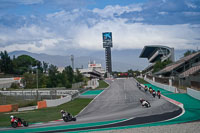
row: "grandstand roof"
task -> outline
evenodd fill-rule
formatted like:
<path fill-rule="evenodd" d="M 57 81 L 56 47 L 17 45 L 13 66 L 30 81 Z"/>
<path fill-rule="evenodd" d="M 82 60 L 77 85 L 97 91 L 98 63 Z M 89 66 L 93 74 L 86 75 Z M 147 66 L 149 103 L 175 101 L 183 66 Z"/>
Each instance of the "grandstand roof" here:
<path fill-rule="evenodd" d="M 149 58 L 149 56 L 151 56 L 154 51 L 159 48 L 165 48 L 170 49 L 170 48 L 165 46 L 159 45 L 148 45 L 150 46 L 145 46 L 142 51 L 139 57 L 142 58 Z"/>
<path fill-rule="evenodd" d="M 163 69 L 156 73 L 156 74 L 160 74 L 169 72 L 175 69 L 183 64 L 187 61 L 188 61 L 194 57 L 198 55 L 200 55 L 200 52 L 197 52 L 195 53 L 182 58 L 176 62 L 169 65 Z"/>

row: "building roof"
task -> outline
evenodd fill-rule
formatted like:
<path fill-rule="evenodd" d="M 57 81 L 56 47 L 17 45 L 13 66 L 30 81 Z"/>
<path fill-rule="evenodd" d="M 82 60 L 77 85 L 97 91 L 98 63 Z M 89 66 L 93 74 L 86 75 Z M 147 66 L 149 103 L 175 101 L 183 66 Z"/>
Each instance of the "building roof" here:
<path fill-rule="evenodd" d="M 184 78 L 185 77 L 189 77 L 187 76 L 192 75 L 199 71 L 200 71 L 200 64 L 197 65 L 193 67 L 192 67 L 186 71 L 180 74 L 180 77 Z"/>
<path fill-rule="evenodd" d="M 197 52 L 195 53 L 182 58 L 176 62 L 169 65 L 163 69 L 156 73 L 157 74 L 166 73 L 171 71 L 185 63 L 187 61 L 188 61 L 194 57 L 200 54 L 200 52 Z"/>
<path fill-rule="evenodd" d="M 142 58 L 149 58 L 149 56 L 151 56 L 154 51 L 155 53 L 155 49 L 156 50 L 159 48 L 164 48 L 171 49 L 169 47 L 160 45 L 148 45 L 150 46 L 145 46 L 142 51 L 139 57 Z"/>

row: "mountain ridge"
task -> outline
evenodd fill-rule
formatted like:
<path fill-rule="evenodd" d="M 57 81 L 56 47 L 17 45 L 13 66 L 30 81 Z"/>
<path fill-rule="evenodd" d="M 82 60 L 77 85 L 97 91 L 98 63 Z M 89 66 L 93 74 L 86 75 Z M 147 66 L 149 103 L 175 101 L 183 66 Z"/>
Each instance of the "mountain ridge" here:
<path fill-rule="evenodd" d="M 77 54 L 80 50 L 74 50 L 73 52 L 69 50 L 65 52 L 70 54 L 66 55 L 51 55 L 44 53 L 34 53 L 26 51 L 15 51 L 9 52 L 9 56 L 12 58 L 15 54 L 15 57 L 17 57 L 21 55 L 28 55 L 42 62 L 43 61 L 47 62 L 47 63 L 55 65 L 58 67 L 64 67 L 70 65 L 71 65 L 70 55 L 74 54 L 74 64 L 75 68 L 81 68 L 82 66 L 85 68 L 89 67 L 88 66 L 88 62 L 90 61 L 94 61 L 99 64 L 102 64 L 102 67 L 105 68 L 105 54 L 103 50 L 101 51 L 95 51 L 85 50 L 87 51 L 82 50 L 81 51 L 80 54 Z M 126 50 L 112 50 L 112 63 L 113 71 L 120 71 L 124 72 L 128 70 L 129 69 L 138 70 L 142 70 L 148 66 L 149 64 L 147 59 L 139 58 L 140 52 L 141 54 L 142 49 L 137 49 L 131 50 L 133 49 L 130 49 Z M 184 55 L 182 54 L 187 50 L 177 50 L 179 51 L 175 51 L 175 58 L 176 60 L 180 58 L 180 55 Z"/>

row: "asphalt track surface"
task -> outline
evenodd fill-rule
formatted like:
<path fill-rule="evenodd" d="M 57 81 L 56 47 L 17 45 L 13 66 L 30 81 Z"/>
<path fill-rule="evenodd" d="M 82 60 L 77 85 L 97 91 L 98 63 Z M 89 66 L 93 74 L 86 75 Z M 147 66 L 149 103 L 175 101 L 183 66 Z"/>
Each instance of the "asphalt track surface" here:
<path fill-rule="evenodd" d="M 106 128 L 119 126 L 123 126 L 139 124 L 154 122 L 166 120 L 172 118 L 181 114 L 182 110 L 177 106 L 169 102 L 164 99 L 153 98 L 149 92 L 145 92 L 137 88 L 135 80 L 131 78 L 132 79 L 118 79 L 106 81 L 110 83 L 110 87 L 106 89 L 87 106 L 77 117 L 77 122 L 70 122 L 66 123 L 62 121 L 50 123 L 38 124 L 31 125 L 27 128 L 32 128 L 47 127 L 63 125 L 73 125 L 85 123 L 89 123 L 105 121 L 125 119 L 126 120 L 118 123 L 114 123 L 107 125 L 91 127 L 61 130 L 53 131 L 51 132 L 63 132 L 83 130 L 102 128 Z M 147 100 L 151 103 L 151 108 L 146 108 L 142 107 L 139 101 L 140 98 Z M 51 131 L 46 131 L 49 132 Z"/>

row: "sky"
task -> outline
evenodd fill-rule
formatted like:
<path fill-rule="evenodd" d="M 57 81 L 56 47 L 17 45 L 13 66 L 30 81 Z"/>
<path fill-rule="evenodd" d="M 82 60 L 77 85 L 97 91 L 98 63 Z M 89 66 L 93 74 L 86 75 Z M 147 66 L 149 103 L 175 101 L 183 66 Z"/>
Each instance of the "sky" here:
<path fill-rule="evenodd" d="M 126 49 L 141 49 L 146 45 L 163 45 L 176 48 L 174 49 L 195 49 L 200 48 L 200 0 L 0 0 L 0 51 L 6 50 L 9 52 L 17 50 L 25 50 L 30 52 L 39 53 L 56 54 L 65 55 L 67 50 L 71 49 L 86 50 L 104 50 L 102 45 L 102 32 L 112 32 L 113 40 L 113 49 L 119 50 Z"/>

